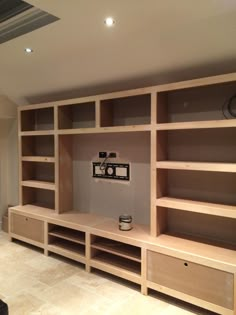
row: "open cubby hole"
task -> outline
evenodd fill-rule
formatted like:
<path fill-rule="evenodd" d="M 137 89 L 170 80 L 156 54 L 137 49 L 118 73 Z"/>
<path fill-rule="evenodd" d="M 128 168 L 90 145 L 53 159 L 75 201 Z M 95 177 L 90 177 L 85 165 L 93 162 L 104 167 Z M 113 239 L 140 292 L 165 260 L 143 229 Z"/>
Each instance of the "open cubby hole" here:
<path fill-rule="evenodd" d="M 103 237 L 93 235 L 92 238 L 92 242 L 91 246 L 102 251 L 110 253 L 136 261 L 140 261 L 141 263 L 141 248 L 136 246 L 131 245 Z"/>
<path fill-rule="evenodd" d="M 28 180 L 34 180 L 39 181 L 50 182 L 54 183 L 55 181 L 55 167 L 54 163 L 50 163 L 32 162 L 22 162 L 22 179 L 23 181 Z"/>
<path fill-rule="evenodd" d="M 164 197 L 169 197 L 197 201 L 221 204 L 235 206 L 236 204 L 236 177 L 235 173 L 217 172 L 200 171 L 180 170 L 169 170 L 157 169 L 157 198 Z"/>
<path fill-rule="evenodd" d="M 122 269 L 135 274 L 141 275 L 141 262 L 134 261 L 126 258 L 122 257 L 106 252 L 99 250 L 95 248 L 91 248 L 91 256 L 92 260 L 105 264 L 107 264 L 110 266 Z"/>
<path fill-rule="evenodd" d="M 83 256 L 85 256 L 85 245 L 76 243 L 72 241 L 51 235 L 49 235 L 48 240 L 49 245 L 51 245 L 60 249 L 69 251 L 76 254 Z"/>
<path fill-rule="evenodd" d="M 21 111 L 21 131 L 32 131 L 49 130 L 53 130 L 54 128 L 54 110 L 53 106 L 48 108 L 43 108 L 37 109 L 25 110 Z"/>
<path fill-rule="evenodd" d="M 22 187 L 22 204 L 25 205 L 33 205 L 54 210 L 55 210 L 55 192 L 51 190 L 42 189 L 30 187 Z"/>
<path fill-rule="evenodd" d="M 79 244 L 85 244 L 85 232 L 80 231 L 65 227 L 56 225 L 54 224 L 49 224 L 48 231 L 49 229 L 49 235 L 52 236 L 63 239 Z"/>
<path fill-rule="evenodd" d="M 130 133 L 126 133 L 96 134 L 91 135 L 87 134 L 83 135 L 59 135 L 59 142 L 60 157 L 59 162 L 59 172 L 60 176 L 59 183 L 59 197 L 60 213 L 71 211 L 78 211 L 88 213 L 93 213 L 118 220 L 119 215 L 123 213 L 128 213 L 132 215 L 134 223 L 149 224 L 150 216 L 150 136 L 149 132 L 140 132 Z M 131 181 L 125 183 L 121 181 L 105 179 L 97 179 L 92 177 L 92 162 L 96 162 L 101 161 L 98 156 L 98 151 L 117 152 L 118 158 L 108 160 L 108 162 L 127 163 L 131 163 Z"/>
<path fill-rule="evenodd" d="M 95 127 L 95 102 L 87 102 L 89 103 L 84 103 L 68 105 L 60 106 L 58 108 L 58 119 L 59 129 L 64 129 L 85 128 L 91 128 Z"/>
<path fill-rule="evenodd" d="M 165 234 L 188 240 L 192 240 L 203 244 L 207 244 L 219 247 L 236 250 L 236 236 L 235 232 L 236 228 L 236 221 L 229 218 L 211 215 L 185 211 L 177 209 L 172 209 L 157 207 L 157 217 L 158 219 L 157 224 L 158 230 L 158 234 Z"/>
<path fill-rule="evenodd" d="M 214 128 L 212 129 L 203 129 L 183 130 L 161 131 L 157 131 L 157 161 L 172 161 L 207 162 L 230 163 L 234 163 L 236 160 L 236 145 L 235 147 L 236 132 L 236 128 Z"/>
<path fill-rule="evenodd" d="M 20 139 L 22 139 L 22 155 L 23 157 L 30 156 L 41 156 L 54 157 L 54 136 L 52 135 L 46 135 L 44 136 L 24 136 Z"/>
<path fill-rule="evenodd" d="M 236 82 L 217 84 L 213 85 L 183 89 L 164 92 L 159 92 L 157 95 L 157 123 L 167 123 L 180 122 L 197 121 L 220 120 L 231 118 L 226 112 L 224 116 L 223 110 L 224 106 L 236 92 Z"/>
<path fill-rule="evenodd" d="M 101 127 L 121 126 L 138 125 L 150 124 L 151 120 L 151 94 L 145 94 L 143 95 L 132 96 L 119 98 L 114 99 L 102 100 L 100 105 L 101 107 Z"/>

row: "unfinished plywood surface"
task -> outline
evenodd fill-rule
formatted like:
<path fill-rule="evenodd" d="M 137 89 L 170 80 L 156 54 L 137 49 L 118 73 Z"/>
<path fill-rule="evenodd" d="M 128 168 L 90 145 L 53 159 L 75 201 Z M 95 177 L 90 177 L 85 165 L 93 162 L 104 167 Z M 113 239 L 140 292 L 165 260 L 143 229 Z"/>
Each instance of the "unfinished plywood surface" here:
<path fill-rule="evenodd" d="M 233 282 L 234 276 L 232 273 L 228 273 L 190 262 L 150 251 L 148 251 L 148 280 L 164 286 L 193 296 L 229 309 L 233 310 Z"/>
<path fill-rule="evenodd" d="M 215 215 L 219 216 L 232 218 L 236 218 L 236 206 L 232 206 L 220 204 L 211 203 L 203 202 L 177 198 L 165 197 L 161 197 L 156 200 L 156 205 L 160 207 L 176 209 L 180 210 L 206 214 L 211 215 Z"/>
<path fill-rule="evenodd" d="M 31 218 L 27 216 L 24 216 L 16 214 L 12 214 L 11 217 L 11 233 L 13 233 L 30 239 L 37 242 L 44 243 L 44 222 L 36 219 Z"/>

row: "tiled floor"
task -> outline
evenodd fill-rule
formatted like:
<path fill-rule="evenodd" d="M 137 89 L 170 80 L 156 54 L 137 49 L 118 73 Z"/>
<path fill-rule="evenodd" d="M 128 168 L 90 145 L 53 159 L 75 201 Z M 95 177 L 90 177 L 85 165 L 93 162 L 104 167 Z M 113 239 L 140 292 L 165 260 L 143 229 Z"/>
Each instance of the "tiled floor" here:
<path fill-rule="evenodd" d="M 64 259 L 59 257 L 46 257 L 40 252 L 28 246 L 23 246 L 16 243 L 9 242 L 5 233 L 0 232 L 0 299 L 4 300 L 9 306 L 10 315 L 111 315 L 171 315 L 214 314 L 202 310 L 168 297 L 153 292 L 148 296 L 143 296 L 139 291 L 139 286 L 124 281 L 100 272 L 86 273 L 82 265 Z"/>

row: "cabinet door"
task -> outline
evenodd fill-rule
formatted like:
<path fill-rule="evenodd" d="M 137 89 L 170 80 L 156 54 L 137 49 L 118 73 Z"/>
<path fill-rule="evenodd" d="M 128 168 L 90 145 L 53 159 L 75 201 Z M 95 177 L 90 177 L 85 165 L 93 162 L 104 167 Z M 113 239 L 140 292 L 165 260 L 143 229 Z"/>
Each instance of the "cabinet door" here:
<path fill-rule="evenodd" d="M 230 273 L 194 263 L 186 261 L 151 251 L 148 251 L 148 272 L 147 276 L 148 280 L 155 283 L 195 297 L 212 303 L 233 310 L 234 275 Z"/>
<path fill-rule="evenodd" d="M 12 213 L 11 216 L 11 233 L 17 234 L 18 235 L 32 240 L 40 243 L 44 243 L 44 222 L 39 220 L 35 219 L 25 216 Z"/>

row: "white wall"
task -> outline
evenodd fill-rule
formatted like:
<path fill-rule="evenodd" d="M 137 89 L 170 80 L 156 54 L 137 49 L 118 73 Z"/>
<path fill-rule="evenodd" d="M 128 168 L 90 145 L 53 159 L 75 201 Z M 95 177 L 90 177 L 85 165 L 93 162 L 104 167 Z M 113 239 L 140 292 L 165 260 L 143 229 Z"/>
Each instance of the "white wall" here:
<path fill-rule="evenodd" d="M 13 205 L 18 203 L 18 157 L 17 134 L 16 107 L 9 99 L 4 96 L 0 96 L 0 229 L 1 225 L 2 217 L 6 210 L 8 205 L 11 204 Z"/>

